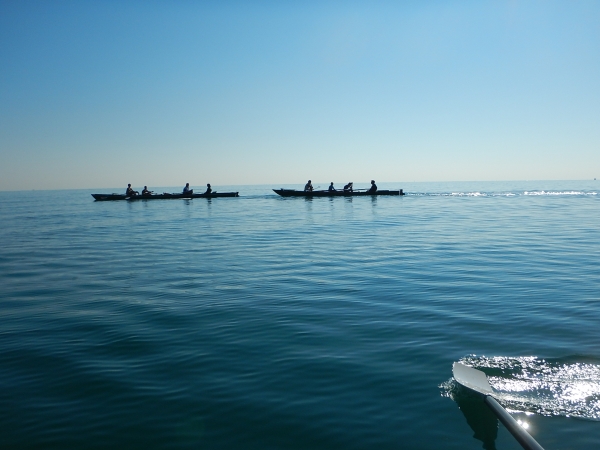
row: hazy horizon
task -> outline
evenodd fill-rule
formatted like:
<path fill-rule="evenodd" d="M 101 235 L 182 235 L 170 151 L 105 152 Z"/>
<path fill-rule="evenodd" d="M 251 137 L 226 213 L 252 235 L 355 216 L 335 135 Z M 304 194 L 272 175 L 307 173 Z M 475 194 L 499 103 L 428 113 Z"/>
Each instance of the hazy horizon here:
<path fill-rule="evenodd" d="M 524 183 L 555 183 L 559 184 L 568 183 L 579 183 L 588 182 L 595 183 L 597 179 L 561 180 L 449 180 L 401 181 L 396 181 L 376 180 L 377 184 L 381 187 L 385 185 L 387 189 L 391 189 L 390 184 L 397 184 L 393 188 L 403 189 L 408 193 L 412 192 L 405 187 L 408 186 L 424 184 L 431 185 L 475 185 L 479 183 L 486 184 L 511 184 L 512 189 L 519 189 L 518 185 Z M 307 180 L 296 183 L 267 183 L 245 184 L 218 184 L 210 183 L 213 189 L 225 187 L 230 188 L 244 187 L 253 188 L 263 187 L 272 188 L 281 187 L 292 188 L 296 185 L 298 189 L 302 189 Z M 98 190 L 100 194 L 102 190 L 116 190 L 116 192 L 124 191 L 129 183 L 126 183 L 121 186 L 109 186 L 99 187 L 95 186 L 82 188 L 35 189 L 12 189 L 0 190 L 0 192 L 56 191 L 61 191 L 80 190 L 85 191 Z M 169 189 L 177 191 L 183 188 L 186 182 L 177 184 L 153 186 L 155 185 L 139 184 L 132 183 L 133 188 L 139 190 L 145 186 L 148 186 L 149 190 L 153 190 Z M 312 183 L 315 188 L 325 190 L 331 181 L 317 181 L 313 180 Z M 354 181 L 354 187 L 358 189 L 370 187 L 370 180 Z M 190 183 L 190 187 L 195 191 L 199 192 L 205 190 L 206 183 Z M 564 186 L 540 186 L 539 189 L 554 189 L 561 190 Z M 345 182 L 343 181 L 334 182 L 335 188 L 341 188 Z M 241 195 L 245 194 L 240 191 Z"/>

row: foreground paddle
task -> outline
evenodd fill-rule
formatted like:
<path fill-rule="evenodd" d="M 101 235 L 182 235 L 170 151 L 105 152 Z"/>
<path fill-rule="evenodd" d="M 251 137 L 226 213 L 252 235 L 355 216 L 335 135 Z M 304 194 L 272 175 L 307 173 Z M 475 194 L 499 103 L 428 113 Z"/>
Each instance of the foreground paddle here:
<path fill-rule="evenodd" d="M 483 395 L 486 404 L 515 438 L 525 450 L 545 450 L 540 445 L 500 404 L 492 397 L 494 393 L 484 373 L 458 362 L 453 363 L 453 375 L 455 380 L 461 385 L 468 389 Z"/>

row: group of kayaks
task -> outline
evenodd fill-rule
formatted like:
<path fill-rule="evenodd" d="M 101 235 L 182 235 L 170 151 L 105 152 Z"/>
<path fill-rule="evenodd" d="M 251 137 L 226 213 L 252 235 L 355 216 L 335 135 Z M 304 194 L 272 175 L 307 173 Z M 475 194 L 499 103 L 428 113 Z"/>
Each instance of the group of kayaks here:
<path fill-rule="evenodd" d="M 126 200 L 130 201 L 141 200 L 170 199 L 216 198 L 225 197 L 238 197 L 240 192 L 214 192 L 195 194 L 192 189 L 182 193 L 164 193 L 160 194 L 150 193 L 130 193 L 120 194 L 116 193 L 108 194 L 91 194 L 96 201 L 107 201 Z M 313 190 L 309 191 L 303 190 L 285 189 L 272 189 L 275 193 L 283 197 L 331 197 L 378 196 L 382 195 L 387 196 L 400 196 L 405 195 L 402 189 L 398 190 L 354 190 L 350 191 L 346 190 Z"/>

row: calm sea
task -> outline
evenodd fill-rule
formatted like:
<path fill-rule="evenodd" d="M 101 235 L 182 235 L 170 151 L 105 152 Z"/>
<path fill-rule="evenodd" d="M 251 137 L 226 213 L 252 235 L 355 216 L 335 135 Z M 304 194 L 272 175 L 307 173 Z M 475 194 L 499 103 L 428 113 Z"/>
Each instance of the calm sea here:
<path fill-rule="evenodd" d="M 404 188 L 405 197 L 281 199 L 269 189 L 287 186 L 213 186 L 218 191 L 240 190 L 240 198 L 104 202 L 94 202 L 90 192 L 120 192 L 125 189 L 0 192 L 0 448 L 15 449 L 193 449 L 519 449 L 518 445 L 477 399 L 458 389 L 452 380 L 452 362 L 461 361 L 487 372 L 503 403 L 547 449 L 597 449 L 600 445 L 600 182 L 547 182 L 493 183 L 379 183 L 380 188 Z"/>

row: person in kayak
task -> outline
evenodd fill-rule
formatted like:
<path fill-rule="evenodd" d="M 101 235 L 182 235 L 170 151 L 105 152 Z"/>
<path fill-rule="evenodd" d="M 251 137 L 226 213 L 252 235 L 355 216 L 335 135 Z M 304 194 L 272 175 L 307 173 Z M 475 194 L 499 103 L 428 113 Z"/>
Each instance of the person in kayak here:
<path fill-rule="evenodd" d="M 309 192 L 314 190 L 313 186 L 312 185 L 311 180 L 308 180 L 308 181 L 304 188 L 304 191 L 309 191 Z"/>
<path fill-rule="evenodd" d="M 186 183 L 185 187 L 183 189 L 182 193 L 189 193 L 193 190 L 190 189 L 189 183 Z"/>
<path fill-rule="evenodd" d="M 137 195 L 140 193 L 137 191 L 133 190 L 133 187 L 132 189 L 131 184 L 128 184 L 128 186 L 126 190 L 126 196 L 132 196 Z"/>
<path fill-rule="evenodd" d="M 331 192 L 336 191 L 335 187 L 334 189 L 334 184 L 332 181 L 328 189 Z"/>
<path fill-rule="evenodd" d="M 210 194 L 212 193 L 212 189 L 210 183 L 208 183 L 207 186 L 207 188 L 204 194 L 207 195 L 205 194 Z"/>
<path fill-rule="evenodd" d="M 153 191 L 149 191 L 147 188 L 147 186 L 144 186 L 144 189 L 142 191 L 142 195 L 149 195 L 153 194 Z"/>
<path fill-rule="evenodd" d="M 371 180 L 371 186 L 369 190 L 366 192 L 370 193 L 374 193 L 377 192 L 377 185 L 376 185 L 374 180 Z"/>
<path fill-rule="evenodd" d="M 353 182 L 350 182 L 344 186 L 343 189 L 346 192 L 353 192 Z"/>

